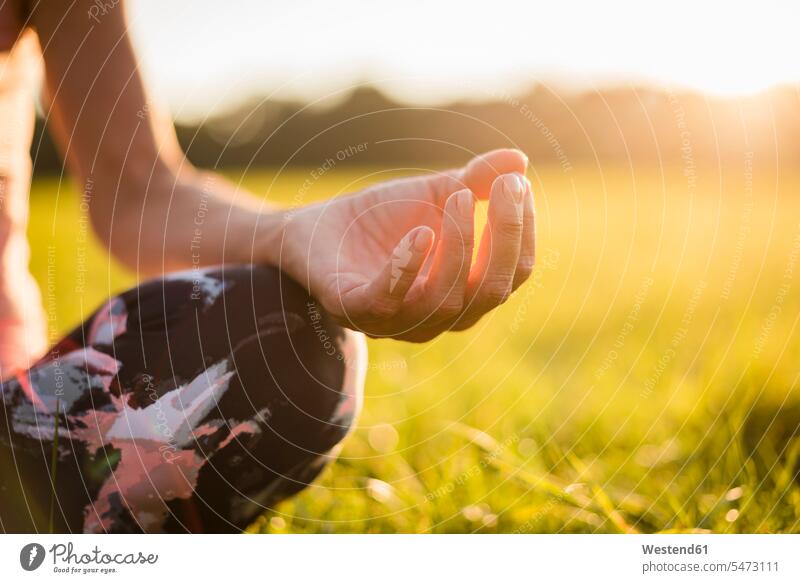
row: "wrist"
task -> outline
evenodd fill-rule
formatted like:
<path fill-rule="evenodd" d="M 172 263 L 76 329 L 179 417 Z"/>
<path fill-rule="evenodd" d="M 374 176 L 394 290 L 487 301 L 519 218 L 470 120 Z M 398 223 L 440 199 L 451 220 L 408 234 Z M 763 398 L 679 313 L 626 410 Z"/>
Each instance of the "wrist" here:
<path fill-rule="evenodd" d="M 271 265 L 285 270 L 288 265 L 288 261 L 286 245 L 286 231 L 291 218 L 289 211 L 278 209 L 270 209 L 254 213 L 253 218 L 252 238 L 243 247 L 248 257 L 242 257 L 242 262 Z"/>

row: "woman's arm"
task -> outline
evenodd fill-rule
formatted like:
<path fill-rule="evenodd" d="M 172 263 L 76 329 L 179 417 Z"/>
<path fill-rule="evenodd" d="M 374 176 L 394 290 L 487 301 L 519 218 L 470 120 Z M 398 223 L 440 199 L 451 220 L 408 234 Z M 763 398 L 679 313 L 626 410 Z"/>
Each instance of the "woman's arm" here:
<path fill-rule="evenodd" d="M 94 229 L 115 256 L 131 268 L 148 275 L 199 265 L 252 261 L 252 242 L 257 226 L 269 232 L 278 218 L 269 213 L 259 213 L 259 202 L 232 187 L 219 176 L 199 172 L 190 165 L 179 148 L 170 117 L 149 98 L 129 36 L 124 1 L 99 14 L 94 0 L 50 0 L 38 3 L 31 20 L 38 33 L 45 63 L 47 104 L 45 110 L 49 126 L 67 164 L 89 201 L 91 219 Z"/>
<path fill-rule="evenodd" d="M 500 150 L 477 156 L 462 168 L 374 185 L 361 192 L 302 208 L 295 212 L 261 208 L 261 202 L 228 186 L 221 178 L 199 173 L 184 160 L 168 117 L 147 96 L 128 34 L 123 2 L 98 13 L 94 0 L 50 0 L 41 3 L 33 17 L 42 44 L 50 105 L 46 113 L 69 166 L 89 195 L 93 226 L 114 254 L 137 271 L 154 274 L 187 267 L 228 262 L 275 264 L 310 291 L 342 325 L 374 335 L 422 342 L 448 330 L 466 328 L 503 302 L 532 272 L 534 257 L 534 206 L 530 185 L 524 178 L 528 159 L 517 150 Z M 488 219 L 473 261 L 475 199 L 489 200 Z"/>

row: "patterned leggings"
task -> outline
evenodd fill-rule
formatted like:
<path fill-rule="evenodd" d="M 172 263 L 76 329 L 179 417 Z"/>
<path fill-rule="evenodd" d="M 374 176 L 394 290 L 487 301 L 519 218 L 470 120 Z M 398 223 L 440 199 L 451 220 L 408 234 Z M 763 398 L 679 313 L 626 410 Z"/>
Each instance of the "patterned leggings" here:
<path fill-rule="evenodd" d="M 0 416 L 0 529 L 6 532 L 239 532 L 265 509 L 306 487 L 321 471 L 351 427 L 360 405 L 366 362 L 363 336 L 337 326 L 302 287 L 274 268 L 247 265 L 184 272 L 142 284 L 115 297 L 49 351 L 36 365 L 3 383 Z"/>

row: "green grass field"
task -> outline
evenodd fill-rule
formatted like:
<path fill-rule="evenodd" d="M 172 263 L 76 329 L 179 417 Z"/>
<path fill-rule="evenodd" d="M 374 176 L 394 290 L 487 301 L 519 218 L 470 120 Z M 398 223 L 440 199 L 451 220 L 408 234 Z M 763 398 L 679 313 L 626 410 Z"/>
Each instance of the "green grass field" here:
<path fill-rule="evenodd" d="M 800 451 L 800 290 L 800 173 L 768 172 L 751 176 L 746 166 L 698 174 L 696 184 L 688 181 L 681 168 L 644 170 L 546 167 L 531 173 L 537 199 L 539 264 L 533 279 L 504 306 L 466 333 L 450 334 L 424 345 L 371 341 L 365 406 L 357 429 L 346 442 L 340 458 L 314 486 L 257 520 L 253 532 L 612 532 L 631 531 L 800 532 L 800 483 L 796 476 Z M 32 268 L 41 285 L 54 339 L 90 313 L 106 296 L 133 283 L 132 276 L 114 263 L 86 233 L 74 187 L 51 178 L 34 181 L 31 208 Z M 299 169 L 277 176 L 271 171 L 247 172 L 243 185 L 276 201 L 291 205 L 309 172 Z M 335 195 L 387 176 L 365 168 L 332 171 L 313 183 L 307 198 Z"/>

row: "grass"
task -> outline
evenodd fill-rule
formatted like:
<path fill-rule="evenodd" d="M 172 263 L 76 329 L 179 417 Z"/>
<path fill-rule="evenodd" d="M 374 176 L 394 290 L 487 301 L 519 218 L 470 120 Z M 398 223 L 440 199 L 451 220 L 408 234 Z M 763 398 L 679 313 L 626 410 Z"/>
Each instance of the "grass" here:
<path fill-rule="evenodd" d="M 751 174 L 748 167 L 698 170 L 695 183 L 679 168 L 576 168 L 566 172 L 560 167 L 539 168 L 531 175 L 537 195 L 539 264 L 532 281 L 504 306 L 466 333 L 447 335 L 425 345 L 371 341 L 365 408 L 357 429 L 345 444 L 341 457 L 314 486 L 260 518 L 250 529 L 255 532 L 641 532 L 710 530 L 716 532 L 800 532 L 799 454 L 800 260 L 800 172 Z M 33 185 L 31 213 L 32 269 L 41 285 L 54 339 L 84 317 L 106 296 L 133 283 L 132 276 L 113 263 L 86 233 L 72 186 L 42 178 Z M 297 169 L 278 175 L 271 171 L 248 172 L 242 179 L 247 188 L 290 205 L 310 171 Z M 330 171 L 303 190 L 308 200 L 344 192 L 385 176 L 366 168 Z"/>

